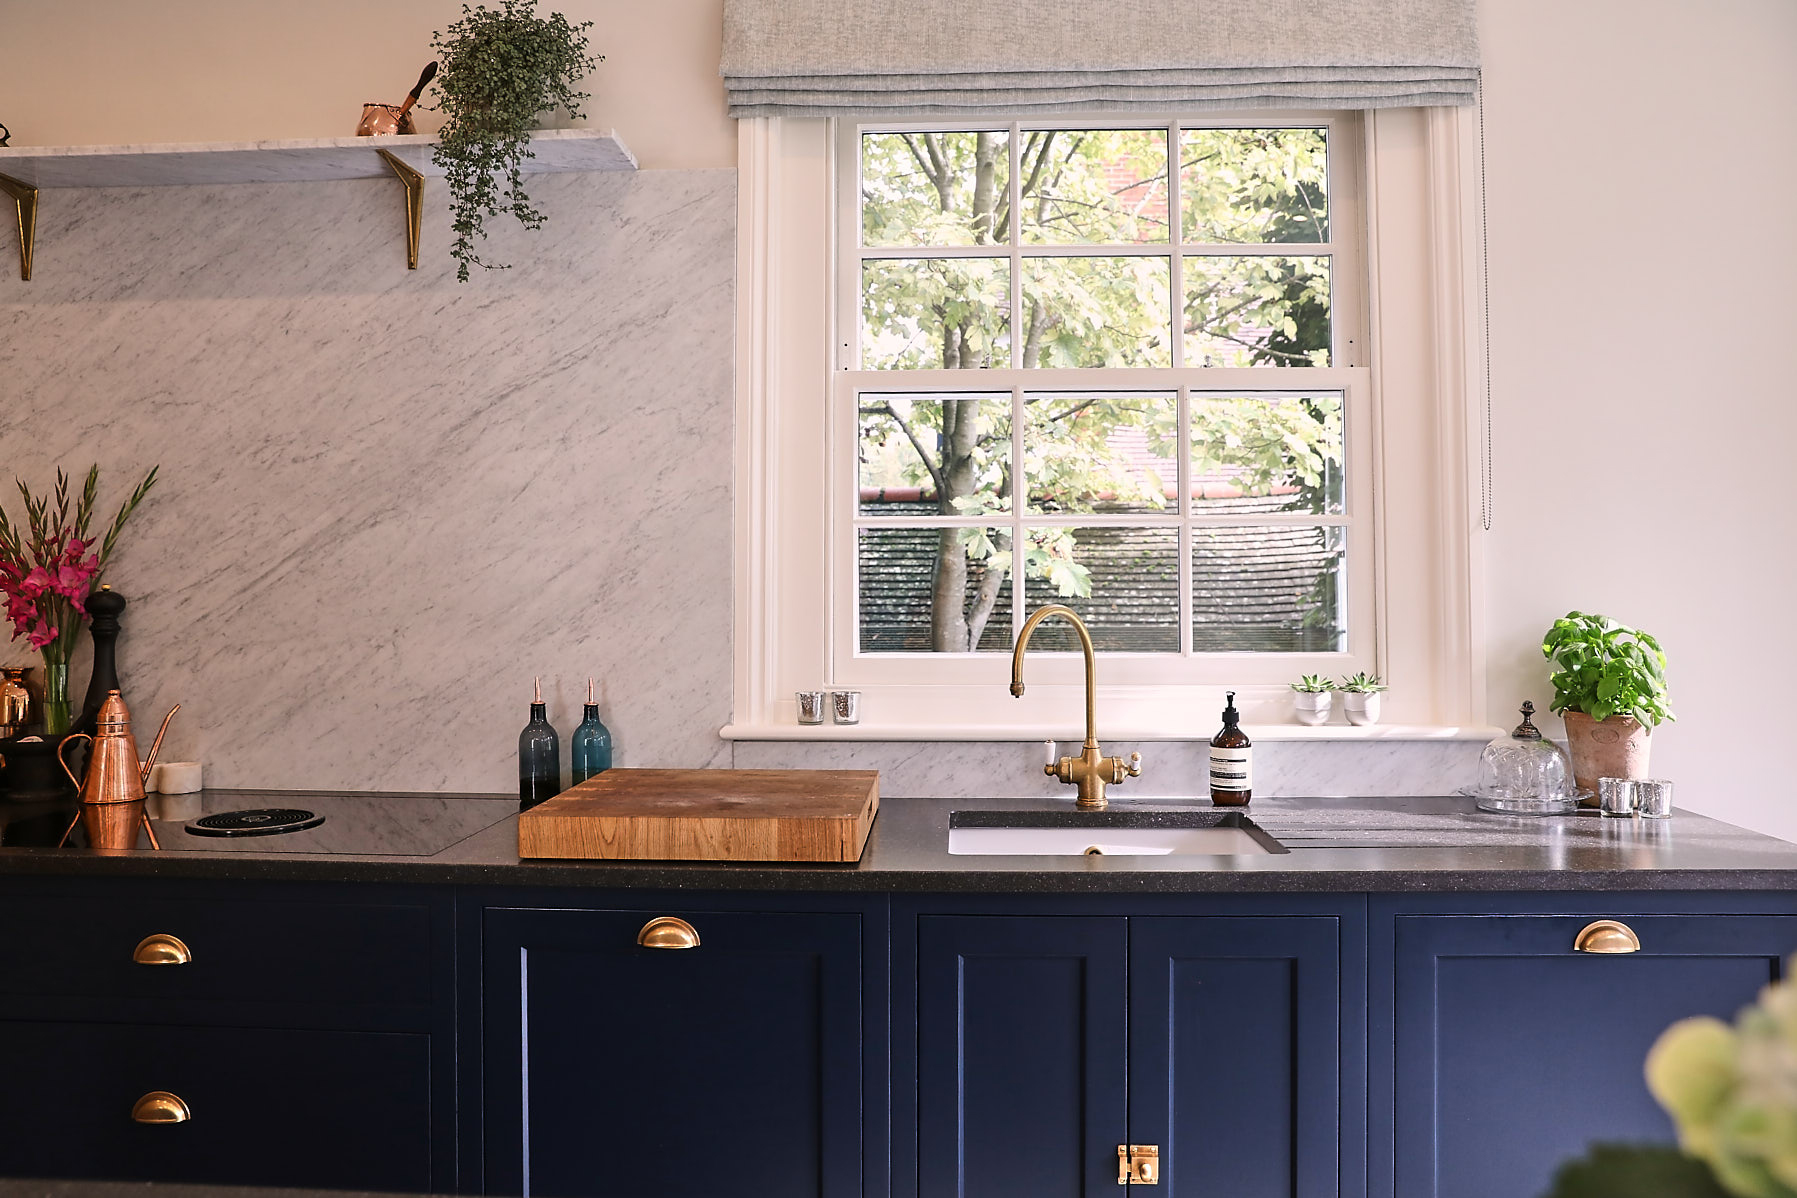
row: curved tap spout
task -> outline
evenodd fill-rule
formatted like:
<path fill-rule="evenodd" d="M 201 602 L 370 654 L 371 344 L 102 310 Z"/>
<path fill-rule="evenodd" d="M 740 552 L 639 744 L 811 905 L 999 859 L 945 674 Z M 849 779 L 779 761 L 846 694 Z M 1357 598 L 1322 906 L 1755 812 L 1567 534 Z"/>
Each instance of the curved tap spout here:
<path fill-rule="evenodd" d="M 1107 783 L 1115 784 L 1140 773 L 1140 754 L 1132 754 L 1128 761 L 1103 756 L 1096 737 L 1095 661 L 1093 645 L 1088 629 L 1077 613 L 1065 605 L 1053 604 L 1038 609 L 1025 622 L 1014 647 L 1010 691 L 1015 698 L 1023 696 L 1022 665 L 1029 640 L 1039 623 L 1057 616 L 1072 624 L 1079 637 L 1084 655 L 1086 736 L 1081 757 L 1061 757 L 1057 763 L 1044 766 L 1044 772 L 1078 788 L 1078 806 L 1085 809 L 1103 809 L 1107 804 L 1105 790 Z"/>
<path fill-rule="evenodd" d="M 1027 618 L 1014 647 L 1010 690 L 1013 697 L 1022 697 L 1025 687 L 1022 678 L 1023 661 L 1030 638 L 1038 625 L 1051 617 L 1063 618 L 1072 625 L 1080 640 L 1084 656 L 1085 672 L 1085 689 L 1086 747 L 1096 747 L 1095 722 L 1095 662 L 1093 644 L 1087 627 L 1074 610 L 1064 605 L 1052 604 L 1040 608 Z"/>

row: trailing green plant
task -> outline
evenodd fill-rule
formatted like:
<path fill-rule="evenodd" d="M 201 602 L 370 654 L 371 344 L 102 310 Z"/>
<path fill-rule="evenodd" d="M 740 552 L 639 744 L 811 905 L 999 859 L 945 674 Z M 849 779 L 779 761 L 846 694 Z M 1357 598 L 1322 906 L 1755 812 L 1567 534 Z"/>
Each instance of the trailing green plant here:
<path fill-rule="evenodd" d="M 1601 615 L 1574 611 L 1555 621 L 1543 640 L 1542 653 L 1556 668 L 1550 679 L 1555 691 L 1550 706 L 1554 712 L 1579 711 L 1600 722 L 1615 714 L 1630 716 L 1648 728 L 1676 718 L 1667 705 L 1666 657 L 1654 637 Z"/>
<path fill-rule="evenodd" d="M 590 54 L 585 33 L 593 23 L 571 24 L 560 12 L 538 17 L 533 0 L 499 0 L 500 8 L 462 5 L 463 18 L 432 35 L 441 69 L 435 82 L 441 96 L 435 108 L 447 117 L 432 157 L 443 170 L 449 192 L 454 236 L 450 253 L 458 261 L 457 280 L 467 281 L 470 266 L 502 270 L 509 265 L 482 260 L 475 243 L 486 238 L 485 219 L 507 209 L 527 229 L 541 228 L 545 218 L 530 202 L 523 183 L 522 162 L 533 155 L 527 144 L 541 112 L 560 108 L 577 120 L 588 94 L 574 89 L 604 57 Z"/>
<path fill-rule="evenodd" d="M 1335 691 L 1336 685 L 1332 680 L 1320 675 L 1302 675 L 1298 682 L 1290 684 L 1292 690 L 1301 693 L 1321 693 Z"/>
<path fill-rule="evenodd" d="M 1339 689 L 1349 693 L 1378 693 L 1387 690 L 1387 686 L 1378 675 L 1360 672 L 1343 679 Z"/>

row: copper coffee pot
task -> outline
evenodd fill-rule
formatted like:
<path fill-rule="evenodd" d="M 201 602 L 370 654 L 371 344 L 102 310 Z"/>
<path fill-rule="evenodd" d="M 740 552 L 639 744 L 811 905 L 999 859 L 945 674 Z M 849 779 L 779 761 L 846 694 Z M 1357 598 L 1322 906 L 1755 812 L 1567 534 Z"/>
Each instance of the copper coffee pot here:
<path fill-rule="evenodd" d="M 134 849 L 139 827 L 148 833 L 152 849 L 160 848 L 145 810 L 144 779 L 148 771 L 140 762 L 127 708 L 118 690 L 111 690 L 98 712 L 95 734 L 78 733 L 65 738 L 57 749 L 58 760 L 71 782 L 79 786 L 81 807 L 78 817 L 87 834 L 90 847 L 100 849 Z M 80 738 L 90 741 L 91 752 L 85 780 L 77 779 L 62 755 L 67 746 Z M 152 749 L 152 761 L 174 712 L 170 711 Z"/>
<path fill-rule="evenodd" d="M 356 131 L 356 136 L 410 135 L 416 131 L 409 111 L 419 99 L 423 90 L 437 75 L 438 65 L 434 60 L 422 72 L 417 84 L 400 106 L 373 102 L 366 103 Z"/>

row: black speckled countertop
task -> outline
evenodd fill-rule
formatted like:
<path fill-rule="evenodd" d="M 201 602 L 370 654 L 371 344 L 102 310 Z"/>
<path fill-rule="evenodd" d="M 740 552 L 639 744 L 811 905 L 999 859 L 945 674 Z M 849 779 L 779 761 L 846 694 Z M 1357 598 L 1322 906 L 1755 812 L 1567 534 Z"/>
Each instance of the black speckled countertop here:
<path fill-rule="evenodd" d="M 1039 816 L 1074 825 L 1088 819 L 1065 801 L 1010 799 L 891 799 L 883 803 L 861 862 L 853 865 L 519 860 L 516 851 L 516 801 L 507 797 L 208 790 L 200 799 L 206 808 L 308 806 L 366 815 L 368 851 L 349 833 L 347 816 L 314 832 L 237 842 L 227 851 L 189 849 L 178 822 L 158 822 L 165 852 L 35 848 L 18 835 L 23 809 L 0 803 L 0 874 L 133 876 L 559 887 L 966 893 L 1357 892 L 1699 890 L 1797 890 L 1797 846 L 1682 810 L 1669 820 L 1611 820 L 1591 812 L 1542 819 L 1482 814 L 1465 798 L 1262 799 L 1247 808 L 1249 817 L 1290 851 L 1279 854 L 1226 856 L 970 856 L 946 851 L 951 813 L 972 811 Z M 1206 801 L 1116 801 L 1103 821 L 1174 825 L 1214 810 Z M 321 834 L 334 826 L 340 839 L 328 842 Z"/>

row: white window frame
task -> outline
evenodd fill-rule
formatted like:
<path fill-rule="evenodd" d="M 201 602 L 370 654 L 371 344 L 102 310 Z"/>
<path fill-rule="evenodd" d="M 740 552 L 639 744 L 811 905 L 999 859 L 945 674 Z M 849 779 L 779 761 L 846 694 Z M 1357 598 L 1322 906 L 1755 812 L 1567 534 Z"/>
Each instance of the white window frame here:
<path fill-rule="evenodd" d="M 1329 130 L 1329 225 L 1352 232 L 1322 245 L 1278 244 L 1229 247 L 1232 253 L 1292 256 L 1326 252 L 1331 258 L 1333 356 L 1350 359 L 1331 367 L 1183 367 L 1183 337 L 1173 337 L 1171 368 L 924 370 L 857 370 L 861 263 L 866 257 L 931 256 L 958 252 L 923 248 L 857 253 L 860 136 L 890 130 L 1009 130 L 1012 225 L 1020 226 L 1020 130 L 1159 127 L 1178 148 L 1180 128 L 1273 127 L 1267 118 L 1187 121 L 1150 115 L 1096 125 L 1086 119 L 1052 121 L 859 123 L 838 120 L 835 145 L 837 259 L 833 328 L 838 361 L 828 414 L 832 476 L 829 529 L 831 684 L 868 690 L 893 686 L 986 686 L 992 653 L 860 653 L 856 545 L 858 526 L 1014 526 L 1022 517 L 924 517 L 857 521 L 855 396 L 860 393 L 1010 393 L 1015 454 L 1020 458 L 1024 423 L 1016 417 L 1025 392 L 1109 393 L 1140 392 L 1173 393 L 1177 405 L 1179 496 L 1189 495 L 1189 398 L 1193 393 L 1342 394 L 1348 492 L 1340 515 L 1275 515 L 1218 519 L 1192 515 L 1189 504 L 1142 517 L 1069 514 L 1033 523 L 1061 526 L 1178 525 L 1181 590 L 1178 652 L 1100 652 L 1107 683 L 1152 687 L 1281 685 L 1306 672 L 1336 676 L 1379 669 L 1376 642 L 1372 471 L 1374 413 L 1369 371 L 1352 360 L 1362 340 L 1365 289 L 1359 259 L 1359 122 L 1356 114 L 1281 112 L 1277 125 Z M 1191 653 L 1192 529 L 1217 524 L 1339 525 L 1348 537 L 1348 651 L 1324 653 Z M 1031 245 L 1029 256 L 1170 256 L 1172 295 L 1180 297 L 1186 246 L 1179 234 L 1180 212 L 1171 207 L 1171 241 L 1133 246 Z M 1072 654 L 1045 654 L 1040 665 L 1032 658 L 1030 680 L 1048 684 L 1079 685 L 1084 664 Z M 1023 243 L 1009 243 L 1012 330 L 1021 326 Z M 1012 640 L 1027 614 L 1022 603 L 1011 604 Z"/>
<path fill-rule="evenodd" d="M 1236 689 L 1247 720 L 1265 735 L 1320 737 L 1482 736 L 1481 581 L 1474 471 L 1483 426 L 1469 415 L 1478 388 L 1478 286 L 1472 132 L 1467 110 L 1425 109 L 1366 113 L 1356 160 L 1364 206 L 1364 306 L 1336 301 L 1337 347 L 1356 346 L 1342 366 L 1205 372 L 1242 376 L 1258 390 L 1280 385 L 1344 391 L 1349 422 L 1350 484 L 1367 490 L 1348 499 L 1358 536 L 1373 535 L 1371 596 L 1354 594 L 1365 568 L 1350 573 L 1350 617 L 1372 606 L 1371 636 L 1351 625 L 1349 655 L 1207 654 L 1182 663 L 1243 659 L 1223 676 L 1169 679 L 1167 655 L 1105 655 L 1099 664 L 1101 734 L 1109 738 L 1184 739 L 1209 734 L 1224 688 Z M 836 191 L 838 158 L 859 130 L 849 122 L 760 118 L 739 124 L 739 284 L 736 512 L 736 665 L 734 721 L 722 734 L 739 739 L 1017 740 L 1080 736 L 1078 655 L 1031 653 L 1023 701 L 1008 698 L 1009 659 L 999 654 L 858 655 L 842 648 L 853 639 L 853 564 L 832 574 L 832 555 L 853 552 L 854 420 L 841 395 L 862 372 L 845 370 L 838 301 L 847 304 L 837 237 L 855 236 Z M 1287 681 L 1322 657 L 1328 673 L 1374 668 L 1388 680 L 1387 723 L 1373 729 L 1301 728 L 1289 722 Z M 861 724 L 798 726 L 794 691 L 834 687 L 863 691 Z M 1068 373 L 1018 370 L 953 373 L 959 386 L 1002 391 Z M 1194 123 L 1263 126 L 1340 122 L 1340 115 L 1263 110 Z M 1173 371 L 1104 371 L 1105 387 L 1174 390 L 1190 380 Z M 1058 124 L 1071 128 L 1141 127 L 1143 117 L 1091 115 Z M 879 383 L 900 390 L 906 372 L 880 371 Z M 1331 184 L 1332 223 L 1346 193 Z"/>

